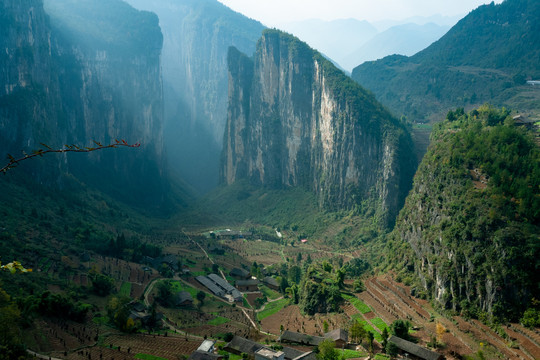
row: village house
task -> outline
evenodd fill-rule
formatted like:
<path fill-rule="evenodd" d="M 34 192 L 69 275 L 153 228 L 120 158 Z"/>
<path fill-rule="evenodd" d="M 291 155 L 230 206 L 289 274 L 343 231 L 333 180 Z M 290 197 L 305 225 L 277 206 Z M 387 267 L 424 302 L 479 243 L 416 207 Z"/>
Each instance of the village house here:
<path fill-rule="evenodd" d="M 303 345 L 318 346 L 325 338 L 318 336 L 314 336 L 291 331 L 285 330 L 278 339 L 278 342 L 287 343 L 291 343 Z"/>
<path fill-rule="evenodd" d="M 418 360 L 444 360 L 444 356 L 436 352 L 427 349 L 411 342 L 398 337 L 392 335 L 388 340 L 388 342 L 394 343 L 400 350 L 401 353 L 406 354 L 409 359 Z"/>
<path fill-rule="evenodd" d="M 335 342 L 335 348 L 344 348 L 348 343 L 348 332 L 343 329 L 337 329 L 330 332 L 326 333 L 324 337 L 309 335 L 296 332 L 288 331 L 289 330 L 284 331 L 278 339 L 278 342 L 299 344 L 302 345 L 317 346 L 326 339 L 329 339 Z"/>
<path fill-rule="evenodd" d="M 255 352 L 264 347 L 263 345 L 247 339 L 238 336 L 234 336 L 233 338 L 224 348 L 225 351 L 238 355 L 245 353 L 249 355 L 254 356 Z"/>
<path fill-rule="evenodd" d="M 262 280 L 263 284 L 264 284 L 271 289 L 276 290 L 276 291 L 279 290 L 279 285 L 276 279 L 272 277 L 268 276 Z"/>
<path fill-rule="evenodd" d="M 244 292 L 248 292 L 259 291 L 258 287 L 259 281 L 256 279 L 250 279 L 248 280 L 238 280 L 236 283 L 236 287 L 239 291 Z"/>
<path fill-rule="evenodd" d="M 211 274 L 207 276 L 197 276 L 195 279 L 200 283 L 211 291 L 215 295 L 222 298 L 229 299 L 229 301 L 242 302 L 243 297 L 241 293 L 224 279 L 215 274 Z"/>
<path fill-rule="evenodd" d="M 238 268 L 233 268 L 229 273 L 230 276 L 236 279 L 245 280 L 252 278 L 250 272 L 244 269 Z"/>
<path fill-rule="evenodd" d="M 324 337 L 331 340 L 335 342 L 336 349 L 337 348 L 343 348 L 347 345 L 348 341 L 348 333 L 346 330 L 339 328 L 341 329 L 336 329 L 330 332 L 326 333 Z"/>

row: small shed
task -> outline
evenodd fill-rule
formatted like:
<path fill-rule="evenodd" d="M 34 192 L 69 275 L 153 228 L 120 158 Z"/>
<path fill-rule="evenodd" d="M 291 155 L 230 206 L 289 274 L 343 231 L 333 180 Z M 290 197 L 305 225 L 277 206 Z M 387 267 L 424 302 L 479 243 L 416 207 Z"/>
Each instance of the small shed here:
<path fill-rule="evenodd" d="M 216 342 L 217 341 L 205 339 L 198 348 L 197 350 L 199 351 L 210 352 L 214 352 L 215 349 L 214 346 Z"/>
<path fill-rule="evenodd" d="M 264 347 L 255 352 L 255 360 L 284 360 L 284 352 L 282 351 L 275 351 L 271 349 Z"/>
<path fill-rule="evenodd" d="M 193 299 L 190 293 L 186 291 L 179 291 L 175 296 L 175 300 L 174 302 L 175 306 L 189 306 L 193 305 Z"/>

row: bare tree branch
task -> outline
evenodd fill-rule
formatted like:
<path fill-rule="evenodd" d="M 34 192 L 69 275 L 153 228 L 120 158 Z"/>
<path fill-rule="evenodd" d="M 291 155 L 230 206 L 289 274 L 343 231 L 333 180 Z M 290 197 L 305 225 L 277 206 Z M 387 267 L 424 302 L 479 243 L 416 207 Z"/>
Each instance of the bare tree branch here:
<path fill-rule="evenodd" d="M 9 161 L 5 166 L 0 169 L 0 172 L 5 173 L 9 170 L 17 166 L 21 162 L 28 159 L 39 156 L 42 156 L 49 153 L 83 152 L 90 152 L 98 150 L 110 148 L 125 147 L 137 148 L 140 147 L 140 143 L 130 144 L 123 140 L 117 140 L 116 138 L 115 143 L 107 145 L 103 145 L 99 142 L 95 141 L 94 142 L 96 146 L 92 147 L 80 147 L 76 145 L 64 145 L 64 147 L 60 149 L 54 149 L 47 145 L 42 143 L 41 144 L 45 149 L 41 149 L 33 150 L 31 154 L 23 153 L 25 155 L 17 159 L 8 153 L 7 157 Z"/>

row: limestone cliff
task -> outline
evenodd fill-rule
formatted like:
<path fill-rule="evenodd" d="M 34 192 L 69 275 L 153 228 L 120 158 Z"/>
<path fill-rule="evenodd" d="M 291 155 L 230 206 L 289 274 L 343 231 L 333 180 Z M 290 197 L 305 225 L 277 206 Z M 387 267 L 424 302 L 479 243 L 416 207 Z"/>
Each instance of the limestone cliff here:
<path fill-rule="evenodd" d="M 136 8 L 155 12 L 159 17 L 164 39 L 162 58 L 165 107 L 164 139 L 170 166 L 196 189 L 203 193 L 216 186 L 218 181 L 219 163 L 227 112 L 227 51 L 230 46 L 235 46 L 243 52 L 252 54 L 255 49 L 255 45 L 264 28 L 262 24 L 233 11 L 216 0 L 126 0 Z"/>
<path fill-rule="evenodd" d="M 0 20 L 4 29 L 0 38 L 2 50 L 0 84 L 0 121 L 1 151 L 15 154 L 41 147 L 40 142 L 58 148 L 66 144 L 91 145 L 93 140 L 108 144 L 120 138 L 132 143 L 141 142 L 141 151 L 96 152 L 86 155 L 56 157 L 47 167 L 47 171 L 40 169 L 40 162 L 34 162 L 30 170 L 38 177 L 48 177 L 48 181 L 61 182 L 60 173 L 71 173 L 109 189 L 121 192 L 127 199 L 136 190 L 142 199 L 153 201 L 147 194 L 152 194 L 158 198 L 162 185 L 162 129 L 163 113 L 160 57 L 162 38 L 156 15 L 137 11 L 121 1 L 73 1 L 69 0 L 47 1 L 44 5 L 42 0 L 24 0 L 20 1 L 3 1 Z M 103 175 L 111 181 L 102 182 Z"/>
<path fill-rule="evenodd" d="M 286 187 L 301 186 L 316 192 L 321 207 L 329 209 L 359 208 L 371 204 L 385 226 L 391 225 L 405 197 L 414 168 L 409 134 L 371 95 L 351 80 L 318 53 L 290 35 L 274 30 L 266 30 L 258 43 L 254 58 L 250 59 L 232 47 L 229 52 L 229 106 L 222 159 L 221 176 L 222 182 L 228 184 L 246 178 L 257 184 L 272 187 Z"/>

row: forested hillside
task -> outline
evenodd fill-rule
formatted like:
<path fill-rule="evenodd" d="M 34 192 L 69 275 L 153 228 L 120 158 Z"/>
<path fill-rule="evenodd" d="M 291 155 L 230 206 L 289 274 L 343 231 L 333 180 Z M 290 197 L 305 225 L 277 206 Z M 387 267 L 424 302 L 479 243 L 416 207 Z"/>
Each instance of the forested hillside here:
<path fill-rule="evenodd" d="M 436 126 L 432 134 L 430 147 L 415 176 L 413 188 L 399 217 L 387 248 L 387 264 L 401 272 L 400 276 L 416 284 L 416 295 L 435 299 L 442 307 L 473 316 L 488 314 L 497 319 L 518 319 L 534 298 L 538 298 L 540 245 L 538 240 L 540 213 L 540 153 L 529 130 L 516 125 L 506 110 L 497 110 L 488 106 L 484 106 L 467 114 L 461 109 L 449 113 L 446 120 Z"/>
<path fill-rule="evenodd" d="M 538 63 L 540 56 L 540 3 L 535 0 L 506 0 L 498 6 L 493 3 L 479 7 L 459 22 L 444 36 L 426 49 L 411 57 L 393 55 L 377 61 L 364 63 L 353 70 L 352 78 L 374 92 L 378 99 L 393 110 L 396 115 L 406 115 L 410 120 L 421 122 L 431 119 L 435 120 L 451 108 L 477 106 L 487 102 L 497 105 L 510 105 L 523 111 L 540 112 L 539 91 L 526 84 L 526 80 L 534 80 L 540 78 Z"/>

